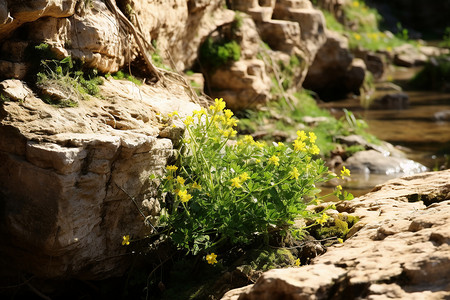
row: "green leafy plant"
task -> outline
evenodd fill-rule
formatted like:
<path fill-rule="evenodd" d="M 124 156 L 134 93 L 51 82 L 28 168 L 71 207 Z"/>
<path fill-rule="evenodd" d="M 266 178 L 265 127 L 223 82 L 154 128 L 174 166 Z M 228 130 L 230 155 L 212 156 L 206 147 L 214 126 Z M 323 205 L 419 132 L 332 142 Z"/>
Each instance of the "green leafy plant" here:
<path fill-rule="evenodd" d="M 446 27 L 442 40 L 443 41 L 439 43 L 440 48 L 441 47 L 450 48 L 450 27 Z"/>
<path fill-rule="evenodd" d="M 230 110 L 225 109 L 225 104 L 222 99 L 215 99 L 215 105 L 210 107 L 208 111 L 202 109 L 185 118 L 186 134 L 180 150 L 179 164 L 168 166 L 166 176 L 162 179 L 161 190 L 172 201 L 161 201 L 163 207 L 160 218 L 160 226 L 166 226 L 166 234 L 178 248 L 194 254 L 216 251 L 220 252 L 223 247 L 249 244 L 258 239 L 268 240 L 269 236 L 275 233 L 285 235 L 289 233 L 296 238 L 301 238 L 304 228 L 294 227 L 294 220 L 298 218 L 311 218 L 313 224 L 323 224 L 325 214 L 307 210 L 307 205 L 319 202 L 317 184 L 329 180 L 337 176 L 327 171 L 322 160 L 314 158 L 320 151 L 315 142 L 318 137 L 312 132 L 297 131 L 297 137 L 291 147 L 282 143 L 268 145 L 262 142 L 255 141 L 247 135 L 230 146 L 230 140 L 237 134 L 233 128 L 238 121 Z M 214 263 L 217 254 L 211 253 L 212 257 L 207 258 L 209 263 Z M 341 176 L 350 175 L 348 169 Z M 336 190 L 343 200 L 345 195 Z M 174 112 L 170 117 L 176 117 Z"/>
<path fill-rule="evenodd" d="M 99 85 L 103 83 L 103 79 L 98 76 L 97 70 L 91 68 L 86 75 L 82 70 L 82 63 L 78 61 L 73 61 L 70 55 L 60 60 L 55 57 L 51 50 L 50 45 L 44 43 L 34 47 L 33 52 L 35 56 L 32 60 L 38 72 L 36 74 L 36 85 L 38 88 L 51 87 L 58 90 L 63 94 L 66 95 L 66 99 L 53 98 L 47 95 L 42 95 L 42 98 L 48 103 L 63 107 L 68 106 L 76 106 L 77 100 L 82 99 L 87 100 L 89 95 L 95 96 L 99 94 Z"/>
<path fill-rule="evenodd" d="M 214 67 L 218 67 L 227 63 L 231 61 L 239 61 L 241 53 L 241 49 L 239 45 L 235 40 L 226 42 L 224 41 L 218 41 L 214 42 L 212 38 L 208 38 L 202 45 L 200 49 L 200 56 L 201 60 Z"/>
<path fill-rule="evenodd" d="M 142 81 L 138 79 L 132 75 L 129 74 L 120 70 L 119 71 L 111 75 L 107 75 L 107 77 L 110 76 L 117 80 L 121 80 L 124 79 L 130 81 L 139 86 L 142 85 Z"/>

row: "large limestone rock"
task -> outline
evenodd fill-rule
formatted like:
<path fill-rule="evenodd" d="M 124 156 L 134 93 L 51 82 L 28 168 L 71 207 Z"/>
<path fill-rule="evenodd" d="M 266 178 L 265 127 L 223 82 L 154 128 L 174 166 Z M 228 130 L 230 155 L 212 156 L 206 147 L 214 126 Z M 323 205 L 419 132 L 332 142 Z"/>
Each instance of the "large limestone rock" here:
<path fill-rule="evenodd" d="M 327 41 L 319 50 L 313 63 L 309 69 L 305 79 L 304 86 L 309 89 L 316 91 L 324 98 L 340 97 L 350 92 L 358 93 L 361 86 L 364 80 L 366 67 L 363 61 L 359 59 L 354 59 L 349 49 L 347 38 L 336 32 L 330 30 L 326 30 Z"/>
<path fill-rule="evenodd" d="M 263 274 L 255 284 L 228 292 L 222 299 L 226 300 L 269 299 L 450 299 L 450 285 L 448 279 L 450 275 L 450 227 L 450 170 L 441 172 L 425 173 L 399 179 L 395 179 L 377 187 L 370 193 L 355 200 L 337 203 L 337 210 L 341 213 L 351 213 L 359 217 L 360 221 L 352 228 L 344 244 L 338 244 L 329 248 L 325 254 L 314 259 L 311 265 L 281 270 L 272 270 Z"/>
<path fill-rule="evenodd" d="M 61 278 L 98 279 L 119 275 L 124 271 L 130 256 L 124 255 L 128 250 L 121 244 L 122 236 L 135 233 L 137 238 L 150 230 L 144 226 L 140 211 L 147 215 L 156 215 L 159 211 L 155 186 L 149 179 L 150 174 L 161 175 L 167 162 L 173 155 L 173 144 L 177 142 L 183 131 L 183 124 L 177 121 L 163 129 L 156 115 L 178 110 L 182 116 L 199 107 L 192 103 L 182 87 L 168 83 L 164 87 L 143 85 L 139 87 L 128 81 L 107 80 L 102 87 L 102 99 L 93 98 L 88 101 L 80 101 L 78 107 L 59 108 L 46 104 L 32 93 L 22 81 L 8 80 L 0 84 L 1 93 L 11 100 L 0 103 L 0 204 L 1 208 L 0 230 L 3 241 L 0 245 L 2 275 L 16 276 L 21 272 L 32 274 L 39 278 Z"/>

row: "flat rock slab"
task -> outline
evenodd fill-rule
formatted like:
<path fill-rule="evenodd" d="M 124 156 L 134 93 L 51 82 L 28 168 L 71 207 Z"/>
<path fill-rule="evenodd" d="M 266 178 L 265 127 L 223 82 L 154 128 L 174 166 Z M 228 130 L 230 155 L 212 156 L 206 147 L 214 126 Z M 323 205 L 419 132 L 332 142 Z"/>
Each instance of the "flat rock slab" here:
<path fill-rule="evenodd" d="M 377 187 L 371 192 L 354 200 L 337 203 L 337 211 L 351 213 L 359 217 L 360 221 L 353 227 L 344 243 L 330 247 L 325 254 L 315 259 L 312 264 L 298 268 L 267 271 L 255 284 L 236 290 L 229 291 L 222 299 L 377 299 L 450 299 L 450 170 L 425 173 L 392 180 Z"/>

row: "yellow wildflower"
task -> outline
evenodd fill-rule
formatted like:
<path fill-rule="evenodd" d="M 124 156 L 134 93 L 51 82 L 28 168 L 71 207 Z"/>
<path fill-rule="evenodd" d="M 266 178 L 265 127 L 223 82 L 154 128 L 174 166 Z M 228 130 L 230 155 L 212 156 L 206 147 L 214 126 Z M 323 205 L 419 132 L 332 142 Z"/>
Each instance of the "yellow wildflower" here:
<path fill-rule="evenodd" d="M 261 159 L 255 159 L 256 164 L 257 163 L 260 163 L 261 161 Z"/>
<path fill-rule="evenodd" d="M 361 35 L 357 33 L 356 34 L 355 32 L 354 37 L 357 41 L 361 40 Z"/>
<path fill-rule="evenodd" d="M 360 3 L 357 1 L 353 1 L 352 5 L 354 6 L 352 7 L 359 7 Z"/>
<path fill-rule="evenodd" d="M 317 219 L 316 222 L 321 225 L 322 225 L 327 222 L 327 221 L 329 218 L 329 216 L 325 213 L 323 213 L 320 219 Z"/>
<path fill-rule="evenodd" d="M 342 238 L 338 238 L 337 240 L 339 243 L 343 243 L 343 239 Z"/>
<path fill-rule="evenodd" d="M 130 243 L 130 237 L 129 235 L 125 235 L 124 237 L 123 235 L 122 245 L 129 245 Z"/>
<path fill-rule="evenodd" d="M 185 179 L 180 176 L 177 176 L 177 179 L 176 179 L 178 183 L 181 183 L 179 184 L 184 185 L 185 181 Z"/>
<path fill-rule="evenodd" d="M 225 125 L 232 127 L 236 126 L 239 121 L 238 119 L 231 118 L 227 120 Z"/>
<path fill-rule="evenodd" d="M 203 108 L 199 109 L 201 110 L 197 110 L 193 111 L 193 114 L 199 116 L 199 117 L 203 115 L 206 115 L 206 110 Z"/>
<path fill-rule="evenodd" d="M 189 194 L 188 194 L 187 190 L 183 190 L 185 191 L 178 191 L 178 193 L 177 193 L 180 198 L 181 201 L 183 202 L 187 202 L 193 197 Z"/>
<path fill-rule="evenodd" d="M 193 119 L 192 116 L 187 116 L 184 121 L 185 126 L 186 125 L 189 125 L 193 123 Z"/>
<path fill-rule="evenodd" d="M 229 119 L 234 115 L 232 111 L 228 109 L 225 109 L 224 112 L 226 118 Z"/>
<path fill-rule="evenodd" d="M 169 175 L 167 176 L 166 177 L 167 180 L 172 180 L 173 178 L 173 176 L 171 175 Z"/>
<path fill-rule="evenodd" d="M 222 130 L 218 131 L 226 138 L 232 137 L 236 136 L 237 132 L 237 131 L 231 128 L 228 129 L 224 131 Z"/>
<path fill-rule="evenodd" d="M 175 171 L 179 168 L 178 167 L 173 165 L 170 165 L 166 166 L 166 169 L 169 171 Z"/>
<path fill-rule="evenodd" d="M 336 188 L 337 190 L 341 191 L 342 190 L 342 186 L 341 185 L 337 185 Z"/>
<path fill-rule="evenodd" d="M 309 152 L 314 155 L 316 155 L 320 153 L 320 150 L 317 145 L 312 145 Z"/>
<path fill-rule="evenodd" d="M 317 138 L 317 137 L 314 132 L 309 132 L 309 139 L 312 144 L 314 144 Z"/>
<path fill-rule="evenodd" d="M 297 265 L 297 267 L 300 266 L 301 263 L 299 258 L 297 258 L 294 263 L 296 267 Z"/>
<path fill-rule="evenodd" d="M 306 145 L 305 143 L 298 139 L 297 138 L 294 142 L 294 150 L 297 151 L 303 151 Z"/>
<path fill-rule="evenodd" d="M 179 115 L 178 111 L 173 111 L 173 112 L 168 114 L 168 117 L 172 117 L 176 115 L 178 116 Z"/>
<path fill-rule="evenodd" d="M 304 131 L 303 130 L 301 131 L 297 131 L 297 135 L 299 140 L 302 141 L 304 141 L 308 138 L 307 137 Z"/>
<path fill-rule="evenodd" d="M 291 179 L 298 179 L 299 175 L 300 175 L 297 168 L 295 166 L 289 173 Z"/>
<path fill-rule="evenodd" d="M 239 177 L 242 182 L 246 181 L 246 180 L 250 179 L 250 177 L 247 172 L 243 172 L 245 173 L 242 173 Z"/>
<path fill-rule="evenodd" d="M 199 184 L 196 183 L 198 182 L 194 182 L 192 186 L 193 190 L 194 189 L 202 190 L 202 186 Z"/>
<path fill-rule="evenodd" d="M 231 179 L 232 184 L 230 185 L 233 187 L 239 188 L 242 187 L 241 183 L 241 179 L 238 177 L 234 177 L 236 178 Z"/>
<path fill-rule="evenodd" d="M 344 176 L 350 176 L 350 170 L 346 169 L 345 165 L 341 171 L 341 176 L 343 180 L 344 178 Z"/>
<path fill-rule="evenodd" d="M 216 112 L 222 111 L 225 107 L 226 105 L 224 101 L 223 102 L 223 98 L 218 99 L 217 97 L 215 100 L 215 104 L 214 106 L 210 106 L 210 110 L 212 110 Z"/>
<path fill-rule="evenodd" d="M 212 264 L 212 265 L 216 263 L 217 263 L 217 259 L 216 261 L 217 255 L 213 253 L 206 255 L 206 259 L 208 263 L 208 264 Z"/>
<path fill-rule="evenodd" d="M 257 141 L 253 144 L 256 146 L 261 149 L 264 148 L 265 144 L 265 143 L 258 141 Z"/>
<path fill-rule="evenodd" d="M 279 157 L 278 157 L 274 155 L 270 158 L 269 159 L 269 163 L 271 163 L 275 165 L 276 166 L 280 165 L 279 164 L 279 159 L 280 161 Z"/>

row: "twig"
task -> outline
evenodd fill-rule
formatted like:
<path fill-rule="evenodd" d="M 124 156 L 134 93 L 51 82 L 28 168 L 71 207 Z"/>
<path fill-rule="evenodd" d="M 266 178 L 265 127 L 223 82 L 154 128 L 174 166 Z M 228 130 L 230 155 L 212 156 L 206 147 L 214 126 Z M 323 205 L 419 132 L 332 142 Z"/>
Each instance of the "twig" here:
<path fill-rule="evenodd" d="M 135 39 L 143 57 L 148 68 L 151 73 L 156 77 L 156 81 L 159 81 L 161 78 L 159 71 L 157 70 L 149 58 L 146 50 L 140 38 L 139 34 L 134 26 L 118 8 L 116 4 L 111 0 L 105 0 L 106 3 L 112 11 L 114 13 L 118 16 L 120 21 L 122 21 L 123 24 L 130 29 Z"/>

